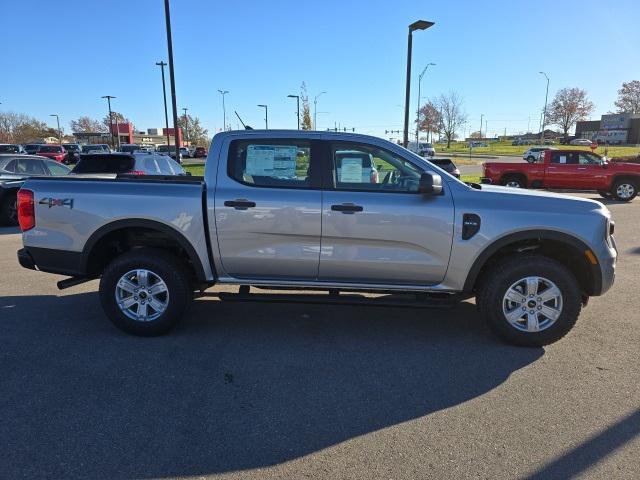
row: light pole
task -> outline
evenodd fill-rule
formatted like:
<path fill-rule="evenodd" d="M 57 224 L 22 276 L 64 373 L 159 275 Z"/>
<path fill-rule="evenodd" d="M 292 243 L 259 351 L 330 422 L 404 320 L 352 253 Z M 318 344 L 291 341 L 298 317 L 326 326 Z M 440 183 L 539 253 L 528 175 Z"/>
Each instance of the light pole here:
<path fill-rule="evenodd" d="M 544 131 L 546 120 L 546 113 L 548 96 L 549 84 L 549 79 L 548 75 L 544 72 L 541 71 L 540 74 L 544 75 L 547 81 L 545 99 L 543 114 L 542 120 L 541 123 L 541 144 L 544 144 Z"/>
<path fill-rule="evenodd" d="M 229 93 L 229 91 L 220 89 L 218 89 L 218 91 L 221 95 L 222 96 L 223 116 L 223 131 L 226 131 L 226 114 L 225 99 L 225 95 Z"/>
<path fill-rule="evenodd" d="M 326 91 L 322 91 L 322 92 L 315 96 L 314 99 L 314 130 L 317 130 L 317 123 L 316 125 L 317 117 L 317 99 L 323 94 L 327 93 Z"/>
<path fill-rule="evenodd" d="M 403 145 L 406 149 L 408 145 L 409 110 L 410 94 L 411 71 L 412 49 L 412 33 L 416 30 L 424 30 L 434 25 L 434 22 L 419 20 L 409 25 L 408 36 L 407 61 L 406 89 L 404 106 L 405 104 L 404 121 Z"/>
<path fill-rule="evenodd" d="M 159 61 L 161 62 L 156 62 L 156 65 L 161 67 L 162 86 L 163 92 L 164 107 L 165 123 L 165 132 L 167 140 L 167 145 L 170 145 L 169 132 L 168 114 L 167 107 L 166 92 L 165 81 L 164 68 L 167 64 L 163 61 Z"/>
<path fill-rule="evenodd" d="M 108 104 L 109 120 L 109 131 L 111 139 L 111 147 L 114 148 L 113 135 L 113 127 L 112 112 L 110 102 L 111 99 L 115 99 L 117 97 L 109 95 L 105 95 L 100 98 L 107 99 Z"/>
<path fill-rule="evenodd" d="M 300 116 L 299 101 L 300 97 L 297 95 L 289 95 L 286 97 L 291 98 L 296 98 L 297 102 L 297 129 L 300 130 Z"/>
<path fill-rule="evenodd" d="M 418 89 L 417 111 L 416 124 L 416 148 L 418 148 L 419 140 L 419 127 L 420 111 L 421 89 L 421 83 L 422 79 L 426 72 L 429 66 L 435 66 L 435 63 L 428 63 L 423 70 L 419 76 Z"/>
<path fill-rule="evenodd" d="M 480 130 L 479 133 L 479 139 L 482 139 L 482 132 L 483 122 L 483 118 L 484 114 L 481 114 Z"/>
<path fill-rule="evenodd" d="M 187 112 L 188 108 L 184 107 L 182 109 L 184 113 L 185 127 L 185 133 L 187 142 L 190 146 L 189 134 L 188 127 L 188 119 Z"/>
<path fill-rule="evenodd" d="M 170 82 L 172 99 L 173 121 L 175 152 L 175 156 L 176 160 L 180 158 L 180 151 L 179 153 L 180 143 L 178 140 L 178 119 L 177 104 L 175 88 L 175 81 L 173 59 L 173 53 L 171 29 L 169 0 L 165 0 L 165 15 L 168 51 L 168 58 L 170 77 Z"/>
<path fill-rule="evenodd" d="M 268 129 L 268 106 L 265 104 L 259 104 L 258 107 L 261 107 L 265 109 L 265 129 Z"/>
<path fill-rule="evenodd" d="M 59 117 L 57 114 L 50 114 L 50 116 L 55 117 L 56 117 L 57 123 L 58 134 L 59 142 L 60 146 L 62 143 L 62 138 L 60 126 Z"/>

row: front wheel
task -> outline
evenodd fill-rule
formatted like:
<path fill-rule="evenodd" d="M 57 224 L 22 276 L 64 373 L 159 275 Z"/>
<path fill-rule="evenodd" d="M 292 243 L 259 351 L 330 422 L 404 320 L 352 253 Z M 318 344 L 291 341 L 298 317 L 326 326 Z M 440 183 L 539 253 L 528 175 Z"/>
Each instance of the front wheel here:
<path fill-rule="evenodd" d="M 511 256 L 497 263 L 485 277 L 477 298 L 482 313 L 490 329 L 505 342 L 521 346 L 543 346 L 554 342 L 566 335 L 576 322 L 581 310 L 582 298 L 578 283 L 574 276 L 565 266 L 553 259 L 538 254 L 523 254 Z"/>
<path fill-rule="evenodd" d="M 619 180 L 614 183 L 611 193 L 614 198 L 619 201 L 623 201 L 627 202 L 632 200 L 636 197 L 637 193 L 637 187 L 635 183 L 631 181 L 623 179 L 624 180 Z"/>
<path fill-rule="evenodd" d="M 521 176 L 513 175 L 508 175 L 503 178 L 501 182 L 503 186 L 506 186 L 514 188 L 526 188 L 526 182 Z"/>
<path fill-rule="evenodd" d="M 152 336 L 161 335 L 172 329 L 179 321 L 193 297 L 193 291 L 189 274 L 184 264 L 176 257 L 162 250 L 146 249 L 136 249 L 123 254 L 111 262 L 104 271 L 100 283 L 100 298 L 103 309 L 108 317 L 116 327 L 130 334 L 141 336 Z"/>

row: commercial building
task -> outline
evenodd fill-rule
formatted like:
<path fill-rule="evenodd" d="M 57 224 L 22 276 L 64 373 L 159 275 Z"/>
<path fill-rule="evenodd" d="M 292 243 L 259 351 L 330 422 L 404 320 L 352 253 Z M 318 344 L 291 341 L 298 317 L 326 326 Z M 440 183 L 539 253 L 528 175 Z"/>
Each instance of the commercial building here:
<path fill-rule="evenodd" d="M 131 123 L 112 124 L 111 133 L 95 132 L 80 132 L 74 133 L 74 136 L 79 143 L 87 144 L 110 143 L 112 134 L 116 144 L 136 144 L 150 146 L 167 145 L 167 132 L 170 145 L 175 145 L 176 139 L 173 128 L 166 129 L 162 128 L 150 128 L 145 131 L 135 131 Z M 184 146 L 183 137 L 181 128 L 179 128 L 177 138 L 179 146 Z"/>
<path fill-rule="evenodd" d="M 596 141 L 599 143 L 616 144 L 640 144 L 640 114 L 623 114 L 612 114 L 602 115 L 600 120 L 581 121 L 577 122 L 575 135 L 579 138 L 585 138 Z"/>

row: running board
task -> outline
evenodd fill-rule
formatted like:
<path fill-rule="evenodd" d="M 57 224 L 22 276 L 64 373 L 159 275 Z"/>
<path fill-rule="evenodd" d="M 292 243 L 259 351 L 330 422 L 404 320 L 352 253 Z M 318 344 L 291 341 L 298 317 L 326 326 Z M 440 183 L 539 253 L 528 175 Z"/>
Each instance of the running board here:
<path fill-rule="evenodd" d="M 425 293 L 384 295 L 376 297 L 368 297 L 357 294 L 344 294 L 333 290 L 328 293 L 311 294 L 307 293 L 294 294 L 288 293 L 250 293 L 241 287 L 241 293 L 219 292 L 204 292 L 196 295 L 196 297 L 215 297 L 222 301 L 231 302 L 295 303 L 345 305 L 382 306 L 416 308 L 452 309 L 462 300 L 460 296 L 451 294 L 447 295 L 432 296 Z"/>

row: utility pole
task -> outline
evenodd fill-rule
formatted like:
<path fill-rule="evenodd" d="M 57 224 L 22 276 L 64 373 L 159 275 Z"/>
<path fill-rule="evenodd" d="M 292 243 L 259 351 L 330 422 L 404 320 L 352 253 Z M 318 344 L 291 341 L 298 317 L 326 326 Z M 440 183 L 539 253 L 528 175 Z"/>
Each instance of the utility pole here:
<path fill-rule="evenodd" d="M 62 145 L 62 136 L 60 127 L 59 116 L 56 114 L 52 114 L 49 116 L 56 117 L 57 123 L 58 137 L 59 141 L 59 145 Z"/>
<path fill-rule="evenodd" d="M 314 119 L 313 126 L 314 130 L 317 130 L 317 99 L 323 94 L 327 93 L 325 90 L 314 97 Z"/>
<path fill-rule="evenodd" d="M 543 115 L 541 123 L 541 144 L 544 144 L 544 132 L 546 120 L 546 113 L 548 96 L 549 84 L 549 79 L 548 75 L 544 72 L 540 71 L 539 73 L 545 76 L 545 77 L 547 81 L 545 99 L 544 107 L 543 111 Z"/>
<path fill-rule="evenodd" d="M 166 92 L 165 81 L 164 68 L 167 64 L 163 61 L 159 61 L 161 62 L 156 62 L 156 65 L 161 67 L 162 84 L 163 94 L 164 105 L 165 125 L 165 133 L 167 140 L 167 145 L 170 145 L 168 116 L 167 105 Z"/>
<path fill-rule="evenodd" d="M 225 95 L 229 93 L 229 91 L 220 89 L 218 89 L 218 91 L 221 95 L 222 96 L 223 116 L 223 131 L 226 131 L 226 112 L 225 99 Z"/>
<path fill-rule="evenodd" d="M 268 106 L 265 104 L 261 104 L 256 106 L 261 107 L 265 109 L 265 129 L 268 129 Z"/>
<path fill-rule="evenodd" d="M 482 136 L 483 119 L 484 114 L 481 114 L 481 119 L 480 126 L 479 137 L 481 140 Z"/>
<path fill-rule="evenodd" d="M 403 145 L 406 149 L 408 146 L 409 111 L 410 94 L 411 74 L 412 50 L 412 33 L 416 30 L 424 30 L 434 25 L 434 22 L 419 20 L 409 25 L 408 36 L 406 75 L 406 86 L 404 108 L 404 122 Z"/>
<path fill-rule="evenodd" d="M 435 66 L 435 63 L 428 63 L 423 70 L 419 76 L 418 81 L 418 92 L 416 124 L 416 148 L 418 148 L 419 140 L 420 113 L 421 88 L 421 82 L 423 77 L 428 69 L 429 66 Z"/>
<path fill-rule="evenodd" d="M 112 112 L 110 102 L 111 99 L 115 99 L 117 97 L 109 95 L 105 95 L 100 98 L 107 99 L 108 104 L 109 120 L 109 130 L 111 141 L 111 147 L 114 148 L 113 133 L 113 127 Z"/>
<path fill-rule="evenodd" d="M 300 107 L 299 102 L 300 98 L 299 95 L 289 95 L 286 97 L 291 98 L 296 98 L 297 104 L 297 129 L 300 130 Z"/>
<path fill-rule="evenodd" d="M 185 133 L 187 144 L 188 142 L 190 146 L 189 132 L 188 129 L 188 119 L 187 112 L 188 108 L 182 108 L 183 112 L 184 112 L 185 128 Z"/>
<path fill-rule="evenodd" d="M 172 100 L 173 120 L 175 151 L 175 155 L 176 161 L 180 158 L 180 154 L 179 150 L 180 146 L 178 131 L 178 121 L 177 104 L 175 88 L 175 82 L 173 58 L 173 53 L 171 29 L 169 0 L 165 0 L 165 15 L 168 52 L 168 58 L 170 77 L 170 81 Z"/>

